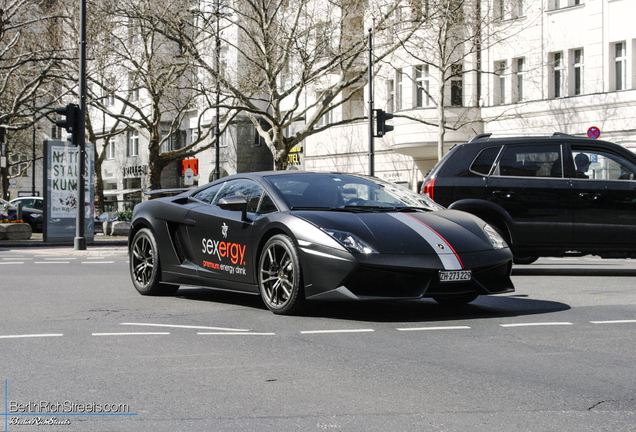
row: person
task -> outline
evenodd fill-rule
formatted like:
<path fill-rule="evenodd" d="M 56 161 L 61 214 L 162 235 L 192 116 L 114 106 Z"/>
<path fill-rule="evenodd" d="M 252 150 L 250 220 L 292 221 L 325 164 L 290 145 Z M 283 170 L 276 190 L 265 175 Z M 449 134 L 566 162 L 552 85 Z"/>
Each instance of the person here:
<path fill-rule="evenodd" d="M 575 156 L 576 173 L 575 174 L 576 178 L 589 178 L 589 176 L 585 174 L 589 169 L 590 163 L 589 157 L 585 153 L 580 153 Z"/>

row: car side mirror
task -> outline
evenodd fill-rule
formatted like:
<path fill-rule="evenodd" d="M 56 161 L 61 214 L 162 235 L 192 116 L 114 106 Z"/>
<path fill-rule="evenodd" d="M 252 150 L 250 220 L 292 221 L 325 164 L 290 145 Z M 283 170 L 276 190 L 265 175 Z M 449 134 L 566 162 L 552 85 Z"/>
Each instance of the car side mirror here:
<path fill-rule="evenodd" d="M 241 220 L 244 221 L 246 220 L 247 212 L 247 207 L 248 203 L 245 197 L 241 195 L 235 195 L 222 198 L 217 202 L 218 207 L 224 210 L 235 211 L 241 211 Z"/>

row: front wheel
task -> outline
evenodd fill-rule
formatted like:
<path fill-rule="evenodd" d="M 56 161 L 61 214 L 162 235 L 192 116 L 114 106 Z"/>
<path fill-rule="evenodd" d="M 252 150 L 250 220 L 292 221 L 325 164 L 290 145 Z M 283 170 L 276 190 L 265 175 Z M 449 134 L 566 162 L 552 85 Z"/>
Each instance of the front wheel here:
<path fill-rule="evenodd" d="M 302 287 L 300 264 L 296 247 L 291 238 L 282 234 L 278 234 L 269 239 L 262 250 L 259 261 L 259 288 L 262 299 L 269 310 L 276 314 L 292 314 L 297 312 L 303 307 L 305 299 Z"/>
<path fill-rule="evenodd" d="M 171 295 L 177 292 L 180 286 L 176 285 L 165 284 L 161 282 L 161 276 L 159 254 L 155 238 L 152 232 L 148 228 L 143 228 L 136 233 L 132 241 L 129 258 L 130 272 L 133 284 L 139 293 L 143 295 Z"/>

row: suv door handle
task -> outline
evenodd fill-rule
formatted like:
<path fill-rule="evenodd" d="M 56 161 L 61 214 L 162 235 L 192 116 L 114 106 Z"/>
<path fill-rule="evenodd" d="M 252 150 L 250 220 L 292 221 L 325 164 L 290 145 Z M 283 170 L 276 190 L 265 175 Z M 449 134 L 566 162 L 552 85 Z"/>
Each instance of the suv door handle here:
<path fill-rule="evenodd" d="M 598 200 L 601 196 L 601 194 L 597 193 L 589 193 L 581 192 L 580 194 L 579 192 L 579 197 L 583 199 L 586 199 L 590 201 L 594 201 Z"/>
<path fill-rule="evenodd" d="M 510 191 L 493 191 L 492 194 L 497 197 L 500 198 L 505 199 L 512 200 L 516 198 L 515 193 Z"/>

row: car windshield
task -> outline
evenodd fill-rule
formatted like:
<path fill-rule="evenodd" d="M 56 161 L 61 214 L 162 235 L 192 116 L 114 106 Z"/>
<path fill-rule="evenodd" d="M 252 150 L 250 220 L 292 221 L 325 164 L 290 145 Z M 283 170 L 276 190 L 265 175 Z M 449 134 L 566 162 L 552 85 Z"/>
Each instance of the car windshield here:
<path fill-rule="evenodd" d="M 443 208 L 424 195 L 420 195 L 400 185 L 365 176 L 341 174 L 300 173 L 294 174 L 268 176 L 268 180 L 278 189 L 291 209 L 306 209 L 319 208 L 324 209 L 361 211 L 421 209 L 430 211 L 439 210 Z"/>

